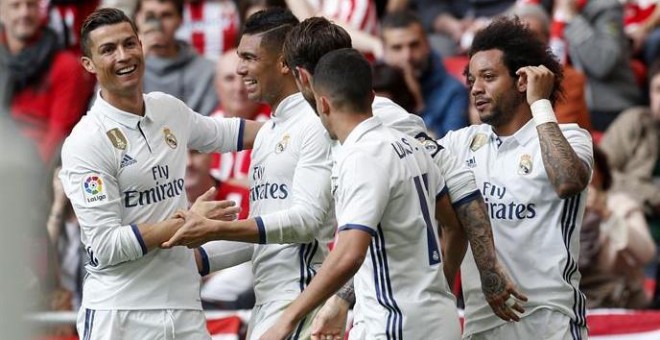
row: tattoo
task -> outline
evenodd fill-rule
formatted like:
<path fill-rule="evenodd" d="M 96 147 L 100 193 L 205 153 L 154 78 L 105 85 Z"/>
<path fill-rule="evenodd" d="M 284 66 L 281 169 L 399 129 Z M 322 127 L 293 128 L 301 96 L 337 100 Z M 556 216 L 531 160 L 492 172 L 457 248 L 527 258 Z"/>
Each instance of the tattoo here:
<path fill-rule="evenodd" d="M 351 305 L 355 303 L 356 299 L 354 290 L 353 279 L 351 278 L 351 279 L 339 289 L 335 295 L 346 301 Z"/>
<path fill-rule="evenodd" d="M 486 297 L 489 298 L 496 294 L 501 294 L 506 288 L 506 279 L 497 269 L 497 261 L 491 226 L 485 207 L 484 200 L 480 197 L 471 201 L 456 208 L 457 217 L 462 224 L 471 247 L 477 268 L 479 269 L 482 283 L 482 289 Z"/>
<path fill-rule="evenodd" d="M 557 124 L 548 123 L 537 126 L 543 163 L 549 179 L 555 190 L 562 199 L 568 197 L 578 194 L 588 185 L 589 177 L 589 173 L 584 163 L 577 155 L 562 133 Z"/>

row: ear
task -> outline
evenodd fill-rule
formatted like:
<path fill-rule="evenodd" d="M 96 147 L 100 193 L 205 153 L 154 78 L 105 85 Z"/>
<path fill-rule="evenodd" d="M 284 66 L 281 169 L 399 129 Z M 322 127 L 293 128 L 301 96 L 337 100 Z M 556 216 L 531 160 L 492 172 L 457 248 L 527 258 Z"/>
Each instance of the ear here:
<path fill-rule="evenodd" d="M 86 71 L 90 73 L 95 74 L 97 73 L 94 65 L 92 61 L 89 57 L 84 56 L 82 57 L 81 58 L 81 63 L 83 67 Z"/>
<path fill-rule="evenodd" d="M 320 101 L 316 104 L 318 105 L 320 110 L 319 113 L 327 116 L 330 112 L 331 106 L 329 99 L 325 96 L 321 96 L 319 97 Z"/>
<path fill-rule="evenodd" d="M 280 65 L 280 72 L 283 74 L 293 73 L 290 71 L 292 71 L 288 66 L 285 60 L 283 55 L 280 55 L 278 58 L 278 62 Z"/>
<path fill-rule="evenodd" d="M 304 68 L 300 67 L 295 68 L 297 69 L 299 75 L 299 79 L 302 85 L 305 86 L 310 86 L 311 78 L 312 77 L 309 71 Z"/>
<path fill-rule="evenodd" d="M 516 82 L 516 86 L 517 90 L 521 93 L 523 93 L 527 91 L 527 77 L 526 73 L 522 72 L 518 77 L 514 78 Z"/>

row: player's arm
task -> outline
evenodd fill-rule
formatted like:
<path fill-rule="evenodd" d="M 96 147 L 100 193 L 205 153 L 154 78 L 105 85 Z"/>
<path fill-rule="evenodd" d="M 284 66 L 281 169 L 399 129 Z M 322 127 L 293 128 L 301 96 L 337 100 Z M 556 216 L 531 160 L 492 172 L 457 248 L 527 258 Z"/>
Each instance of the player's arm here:
<path fill-rule="evenodd" d="M 263 334 L 259 339 L 284 339 L 293 331 L 297 323 L 304 317 L 330 297 L 357 272 L 365 258 L 367 251 L 372 239 L 372 235 L 364 230 L 358 229 L 346 229 L 340 232 L 336 246 L 323 263 L 318 273 L 307 287 L 296 300 L 294 300 L 278 319 L 277 323 Z"/>
<path fill-rule="evenodd" d="M 195 258 L 198 270 L 202 276 L 227 268 L 232 267 L 251 260 L 254 250 L 254 245 L 249 243 L 226 241 L 213 241 L 203 245 L 195 250 Z"/>
<path fill-rule="evenodd" d="M 551 184 L 560 198 L 567 198 L 580 193 L 587 187 L 591 174 L 591 160 L 592 155 L 588 155 L 589 151 L 581 158 L 562 132 L 559 126 L 551 104 L 548 99 L 554 84 L 554 74 L 544 66 L 527 66 L 518 70 L 516 74 L 523 78 L 527 85 L 527 100 L 530 105 L 538 133 L 543 163 Z M 592 148 L 587 145 L 587 149 Z"/>
<path fill-rule="evenodd" d="M 447 193 L 436 199 L 435 215 L 439 223 L 439 228 L 438 233 L 441 237 L 442 246 L 444 258 L 443 271 L 450 286 L 452 288 L 454 279 L 459 269 L 467 250 L 467 240 L 465 233 L 458 220 L 455 212 L 450 202 Z"/>
<path fill-rule="evenodd" d="M 194 214 L 189 214 L 184 225 L 164 246 L 169 247 L 179 245 L 185 245 L 189 247 L 196 247 L 209 241 L 216 240 L 228 240 L 263 244 L 268 243 L 302 243 L 311 242 L 319 233 L 319 228 L 328 227 L 323 225 L 331 206 L 330 180 L 331 174 L 331 164 L 329 160 L 330 144 L 321 126 L 306 133 L 300 153 L 300 158 L 296 166 L 293 179 L 293 187 L 288 191 L 279 192 L 278 195 L 293 195 L 293 204 L 287 209 L 265 215 L 230 222 L 216 221 L 200 218 Z"/>
<path fill-rule="evenodd" d="M 326 301 L 316 314 L 312 324 L 311 332 L 312 340 L 321 339 L 325 339 L 328 337 L 344 339 L 346 328 L 348 312 L 350 308 L 356 301 L 353 281 L 352 277 L 332 296 Z"/>

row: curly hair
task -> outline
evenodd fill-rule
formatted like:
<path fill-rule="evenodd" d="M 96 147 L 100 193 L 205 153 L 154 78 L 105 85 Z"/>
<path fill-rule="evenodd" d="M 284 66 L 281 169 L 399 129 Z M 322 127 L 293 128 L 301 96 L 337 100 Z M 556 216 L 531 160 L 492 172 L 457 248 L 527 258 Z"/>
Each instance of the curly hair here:
<path fill-rule="evenodd" d="M 536 36 L 519 18 L 497 17 L 485 28 L 476 33 L 468 53 L 470 59 L 478 52 L 496 49 L 502 51 L 504 64 L 508 69 L 511 76 L 515 78 L 517 70 L 523 67 L 543 65 L 555 74 L 553 90 L 549 99 L 553 105 L 563 94 L 563 89 L 561 85 L 563 78 L 563 67 L 548 47 L 536 37 Z M 463 75 L 469 74 L 467 66 Z"/>

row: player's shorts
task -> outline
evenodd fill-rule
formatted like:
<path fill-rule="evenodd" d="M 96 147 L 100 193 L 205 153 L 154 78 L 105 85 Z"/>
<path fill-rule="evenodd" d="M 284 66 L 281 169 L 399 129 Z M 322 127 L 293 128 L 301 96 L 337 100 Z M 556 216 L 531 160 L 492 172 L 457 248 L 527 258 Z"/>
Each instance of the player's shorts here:
<path fill-rule="evenodd" d="M 181 310 L 177 309 L 159 310 L 96 310 L 81 308 L 78 314 L 77 323 L 77 329 L 80 340 L 152 339 L 175 340 L 183 339 L 188 340 L 211 339 L 206 326 L 206 319 L 202 310 Z"/>
<path fill-rule="evenodd" d="M 512 339 L 564 340 L 588 340 L 588 335 L 587 328 L 583 326 L 579 326 L 574 323 L 569 316 L 560 312 L 548 309 L 540 309 L 516 322 L 510 322 L 495 328 L 463 337 L 464 340 L 489 340 Z"/>
<path fill-rule="evenodd" d="M 249 340 L 256 340 L 272 326 L 276 323 L 286 308 L 290 305 L 292 301 L 285 300 L 281 301 L 274 301 L 255 306 L 252 311 L 246 339 Z M 311 336 L 311 327 L 314 317 L 320 308 L 318 308 L 311 312 L 303 319 L 298 324 L 291 335 L 291 339 L 309 339 Z"/>

